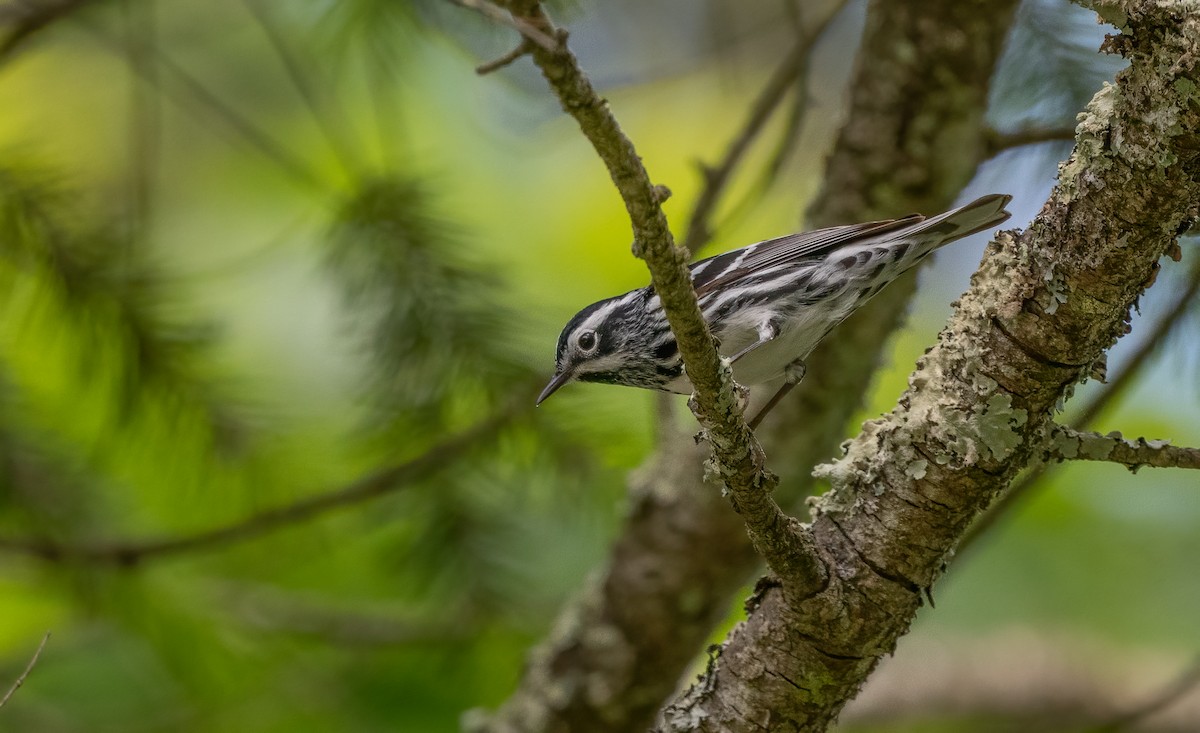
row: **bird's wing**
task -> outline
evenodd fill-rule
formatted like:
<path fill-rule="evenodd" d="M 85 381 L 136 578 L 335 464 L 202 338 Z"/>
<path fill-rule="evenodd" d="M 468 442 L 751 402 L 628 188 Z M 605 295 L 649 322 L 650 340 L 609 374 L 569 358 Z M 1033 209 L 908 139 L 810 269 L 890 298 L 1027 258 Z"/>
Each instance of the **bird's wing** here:
<path fill-rule="evenodd" d="M 702 296 L 749 275 L 779 264 L 811 257 L 822 257 L 841 247 L 867 237 L 875 237 L 922 222 L 925 218 L 917 213 L 904 218 L 833 227 L 789 235 L 757 243 L 744 248 L 725 253 L 694 263 L 691 267 L 693 283 L 698 296 Z"/>

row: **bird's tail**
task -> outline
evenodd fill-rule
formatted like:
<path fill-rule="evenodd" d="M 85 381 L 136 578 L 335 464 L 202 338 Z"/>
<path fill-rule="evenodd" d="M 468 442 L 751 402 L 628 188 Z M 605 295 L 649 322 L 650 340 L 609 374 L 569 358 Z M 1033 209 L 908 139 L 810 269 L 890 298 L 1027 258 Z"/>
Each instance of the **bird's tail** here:
<path fill-rule="evenodd" d="M 1005 208 L 1011 200 L 1011 196 L 1006 194 L 991 194 L 979 198 L 958 208 L 924 220 L 903 232 L 905 236 L 919 235 L 923 238 L 928 237 L 932 245 L 931 250 L 975 233 L 993 228 L 1007 220 L 1012 215 Z"/>

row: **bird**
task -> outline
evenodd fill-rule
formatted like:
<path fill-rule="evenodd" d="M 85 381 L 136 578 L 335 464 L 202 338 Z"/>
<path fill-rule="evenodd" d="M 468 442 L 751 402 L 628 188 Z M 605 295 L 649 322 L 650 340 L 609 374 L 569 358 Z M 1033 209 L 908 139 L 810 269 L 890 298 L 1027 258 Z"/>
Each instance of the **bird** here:
<path fill-rule="evenodd" d="M 995 227 L 1009 218 L 1010 195 L 990 194 L 929 219 L 917 213 L 894 219 L 825 228 L 767 240 L 695 262 L 688 268 L 703 317 L 719 345 L 719 353 L 731 361 L 734 380 L 745 386 L 777 384 L 779 389 L 750 423 L 752 429 L 805 374 L 804 360 L 828 333 L 883 288 L 935 250 L 960 238 Z M 693 391 L 658 296 L 651 285 L 590 304 L 578 312 L 562 329 L 557 344 L 554 375 L 536 400 L 537 406 L 569 382 L 595 382 L 685 394 Z"/>

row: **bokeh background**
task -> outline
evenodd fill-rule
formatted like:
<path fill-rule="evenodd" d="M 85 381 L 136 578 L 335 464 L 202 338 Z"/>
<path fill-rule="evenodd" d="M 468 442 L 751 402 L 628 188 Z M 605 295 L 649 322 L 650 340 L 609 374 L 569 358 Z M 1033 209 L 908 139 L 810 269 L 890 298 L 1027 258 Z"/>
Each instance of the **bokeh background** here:
<path fill-rule="evenodd" d="M 593 384 L 568 387 L 535 412 L 532 398 L 551 371 L 558 329 L 582 305 L 645 284 L 645 267 L 630 255 L 628 218 L 600 163 L 526 60 L 483 78 L 472 67 L 510 49 L 514 34 L 474 13 L 441 1 L 96 0 L 5 48 L 0 58 L 0 692 L 18 677 L 46 632 L 53 633 L 25 684 L 0 711 L 0 731 L 452 731 L 465 710 L 499 705 L 517 682 L 524 655 L 602 555 L 622 516 L 626 476 L 654 446 L 656 405 L 651 394 Z M 1185 472 L 1091 464 L 1062 466 L 956 561 L 913 630 L 843 722 L 847 730 L 909 730 L 899 714 L 978 716 L 938 730 L 985 730 L 983 721 L 1049 690 L 1079 704 L 1115 689 L 1148 699 L 1173 683 L 1200 654 L 1200 478 Z M 695 163 L 716 160 L 805 15 L 804 2 L 616 1 L 554 5 L 579 56 L 658 180 L 675 192 L 665 208 L 678 232 L 702 183 Z M 767 127 L 718 209 L 712 253 L 799 229 L 837 127 L 865 7 L 851 1 L 814 49 L 801 120 L 782 114 Z M 997 131 L 1064 130 L 1121 60 L 1095 53 L 1106 30 L 1085 10 L 1051 0 L 1024 3 L 993 87 L 989 118 Z M 1195 315 L 1185 315 L 1095 427 L 1200 445 Z M 864 419 L 890 407 L 978 262 L 987 237 L 976 236 L 940 253 L 874 387 Z M 1025 226 L 1046 196 L 1069 140 L 1006 149 L 987 163 L 961 198 L 996 191 L 1014 194 L 1012 226 Z M 1116 373 L 1180 290 L 1197 252 L 1186 243 L 1184 264 L 1167 266 L 1108 365 Z M 22 3 L 0 4 L 0 40 L 20 24 Z M 742 617 L 735 600 L 725 627 Z"/>

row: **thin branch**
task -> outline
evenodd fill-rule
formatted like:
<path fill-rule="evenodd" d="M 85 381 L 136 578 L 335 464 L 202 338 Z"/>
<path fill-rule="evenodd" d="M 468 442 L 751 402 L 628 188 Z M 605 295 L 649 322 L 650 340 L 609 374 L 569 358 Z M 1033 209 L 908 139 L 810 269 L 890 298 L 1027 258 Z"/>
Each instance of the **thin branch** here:
<path fill-rule="evenodd" d="M 832 3 L 818 23 L 801 30 L 792 49 L 775 70 L 755 100 L 743 125 L 729 144 L 721 161 L 716 166 L 700 165 L 704 180 L 704 185 L 694 205 L 682 246 L 693 255 L 712 238 L 710 220 L 737 165 L 741 162 L 752 143 L 763 130 L 789 92 L 807 74 L 812 48 L 845 3 Z M 791 119 L 791 124 L 798 124 L 799 119 Z"/>
<path fill-rule="evenodd" d="M 72 545 L 44 539 L 0 538 L 0 550 L 31 555 L 52 562 L 82 562 L 123 566 L 132 566 L 146 560 L 247 541 L 280 529 L 317 518 L 331 512 L 405 489 L 451 464 L 465 452 L 492 437 L 526 407 L 521 401 L 499 411 L 466 431 L 431 448 L 416 458 L 373 472 L 342 487 L 259 513 L 225 526 L 177 537 L 139 542 L 114 542 Z"/>
<path fill-rule="evenodd" d="M 244 116 L 234 107 L 228 104 L 156 45 L 148 44 L 147 52 L 156 56 L 158 68 L 165 73 L 166 79 L 159 79 L 158 73 L 148 74 L 150 64 L 135 66 L 133 70 L 183 106 L 194 105 L 214 115 L 243 139 L 296 180 L 314 188 L 323 189 L 327 187 L 323 180 L 300 156 L 296 155 L 276 138 Z M 109 49 L 126 57 L 122 44 L 102 28 L 94 24 L 88 24 L 86 28 Z"/>
<path fill-rule="evenodd" d="M 1088 428 L 1102 412 L 1111 405 L 1119 402 L 1171 332 L 1181 321 L 1200 292 L 1200 259 L 1192 267 L 1185 287 L 1139 345 L 1122 370 L 1087 401 L 1070 422 L 1073 427 L 1080 430 Z M 1049 466 L 1043 463 L 1031 469 L 992 505 L 990 509 L 974 523 L 956 551 L 960 554 L 973 545 L 1003 517 L 1009 514 L 1013 506 L 1027 497 L 1037 485 Z"/>
<path fill-rule="evenodd" d="M 1135 472 L 1143 466 L 1200 469 L 1200 449 L 1174 446 L 1163 440 L 1146 440 L 1143 436 L 1133 440 L 1124 439 L 1120 432 L 1115 431 L 1105 435 L 1094 432 L 1081 432 L 1069 427 L 1056 426 L 1043 449 L 1046 457 L 1052 460 L 1074 460 L 1105 461 L 1119 463 Z"/>
<path fill-rule="evenodd" d="M 455 4 L 478 12 L 494 22 L 508 26 L 516 30 L 526 39 L 536 44 L 545 50 L 555 52 L 558 47 L 558 43 L 551 35 L 544 32 L 540 26 L 514 14 L 510 14 L 503 8 L 487 0 L 449 0 Z"/>
<path fill-rule="evenodd" d="M 21 687 L 36 664 L 43 650 L 52 633 L 47 630 L 40 643 L 23 671 L 2 698 L 0 698 L 0 708 L 7 704 L 14 693 Z"/>
<path fill-rule="evenodd" d="M 280 30 L 270 9 L 260 0 L 242 0 L 245 6 L 267 38 L 282 64 L 289 79 L 308 109 L 310 114 L 345 171 L 352 175 L 361 168 L 353 151 L 354 146 L 346 142 L 343 125 L 339 124 L 340 118 L 334 113 L 343 108 L 339 105 L 330 106 L 318 87 L 313 83 L 311 71 L 304 67 L 288 40 Z"/>
<path fill-rule="evenodd" d="M 1048 128 L 1032 128 L 1011 133 L 1006 133 L 995 130 L 988 131 L 984 138 L 986 157 L 990 158 L 1009 149 L 1048 142 L 1063 142 L 1074 141 L 1075 131 L 1074 127 Z"/>
<path fill-rule="evenodd" d="M 486 75 L 508 66 L 523 56 L 531 52 L 532 48 L 532 43 L 528 38 L 522 37 L 520 43 L 513 49 L 495 60 L 477 65 L 475 68 L 476 73 L 480 75 Z"/>
<path fill-rule="evenodd" d="M 738 386 L 733 381 L 729 362 L 720 358 L 714 340 L 702 318 L 688 268 L 689 252 L 675 245 L 661 205 L 670 192 L 653 184 L 631 141 L 625 135 L 603 99 L 596 92 L 566 44 L 566 34 L 557 30 L 538 2 L 508 0 L 504 4 L 517 21 L 545 30 L 560 39 L 555 47 L 536 46 L 531 54 L 566 112 L 573 116 L 605 165 L 623 199 L 633 227 L 633 253 L 646 262 L 694 390 L 690 403 L 712 447 L 715 472 L 729 489 L 729 499 L 746 524 L 754 546 L 773 570 L 798 591 L 824 583 L 825 569 L 813 550 L 810 536 L 798 521 L 786 515 L 770 495 L 779 480 L 764 467 L 765 455 L 742 415 Z"/>

